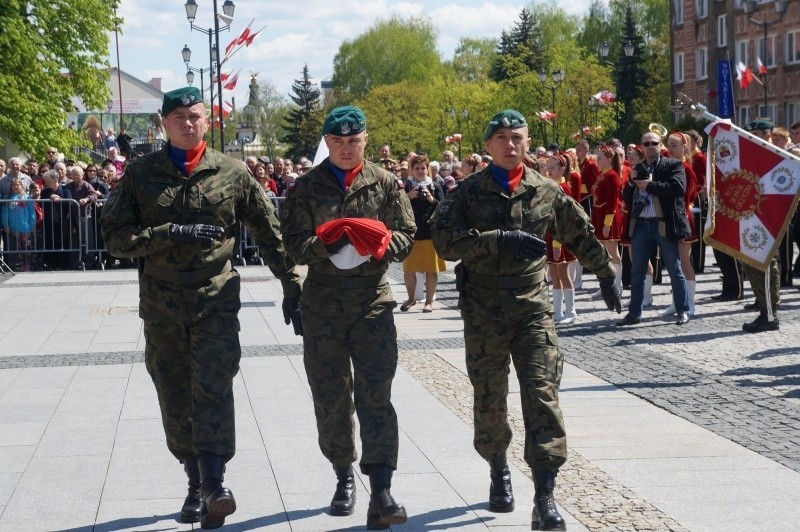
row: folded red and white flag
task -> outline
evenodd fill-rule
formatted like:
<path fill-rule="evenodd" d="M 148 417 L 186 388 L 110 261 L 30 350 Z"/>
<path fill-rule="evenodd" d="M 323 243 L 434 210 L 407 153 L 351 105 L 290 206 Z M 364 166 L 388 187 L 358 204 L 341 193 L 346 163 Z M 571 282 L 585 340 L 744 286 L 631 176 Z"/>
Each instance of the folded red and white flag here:
<path fill-rule="evenodd" d="M 800 159 L 785 151 L 727 122 L 717 121 L 705 128 L 709 138 L 707 157 L 708 167 L 706 182 L 709 200 L 709 209 L 704 234 L 705 243 L 761 270 L 765 270 L 780 246 L 780 242 L 788 228 L 800 198 Z"/>

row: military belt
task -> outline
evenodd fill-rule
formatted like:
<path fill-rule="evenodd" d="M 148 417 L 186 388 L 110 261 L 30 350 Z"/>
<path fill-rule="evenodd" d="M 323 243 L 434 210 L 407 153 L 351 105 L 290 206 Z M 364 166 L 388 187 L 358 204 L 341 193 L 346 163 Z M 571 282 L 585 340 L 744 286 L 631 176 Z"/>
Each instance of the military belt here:
<path fill-rule="evenodd" d="M 148 262 L 144 263 L 144 274 L 165 281 L 183 285 L 198 284 L 218 275 L 229 271 L 233 268 L 230 260 L 229 260 L 221 265 L 215 265 L 201 270 L 189 271 L 179 271 L 167 270 L 156 266 Z"/>
<path fill-rule="evenodd" d="M 503 289 L 517 289 L 532 286 L 541 283 L 545 278 L 545 273 L 543 269 L 530 274 L 511 276 L 488 276 L 478 274 L 465 270 L 465 281 L 470 284 L 484 288 Z"/>
<path fill-rule="evenodd" d="M 324 274 L 314 270 L 308 270 L 307 279 L 313 282 L 324 286 L 346 290 L 368 288 L 374 288 L 387 283 L 388 279 L 385 273 L 383 274 L 368 276 L 333 276 Z"/>

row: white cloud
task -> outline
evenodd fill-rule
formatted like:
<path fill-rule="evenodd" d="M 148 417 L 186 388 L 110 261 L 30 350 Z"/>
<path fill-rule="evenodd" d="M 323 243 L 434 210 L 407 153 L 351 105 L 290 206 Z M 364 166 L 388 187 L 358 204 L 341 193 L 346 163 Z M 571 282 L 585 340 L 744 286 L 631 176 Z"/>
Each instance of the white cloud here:
<path fill-rule="evenodd" d="M 510 28 L 516 21 L 524 3 L 519 0 L 463 0 L 459 1 L 409 0 L 402 1 L 380 0 L 365 2 L 361 0 L 296 0 L 289 2 L 260 2 L 235 0 L 236 10 L 230 32 L 220 32 L 219 39 L 222 50 L 253 19 L 252 29 L 268 26 L 251 46 L 238 53 L 222 68 L 226 71 L 241 69 L 240 81 L 234 93 L 237 102 L 247 101 L 248 72 L 259 72 L 258 80 L 272 82 L 282 95 L 290 91 L 293 80 L 299 77 L 304 64 L 308 64 L 312 76 L 318 80 L 331 77 L 333 59 L 343 41 L 356 38 L 374 24 L 378 18 L 386 19 L 395 14 L 405 17 L 426 14 L 438 28 L 438 44 L 443 59 L 450 59 L 462 36 L 498 38 L 502 30 Z M 162 0 L 123 0 L 118 12 L 125 20 L 120 38 L 121 69 L 146 81 L 151 77 L 162 77 L 165 88 L 176 86 L 185 81 L 185 69 L 180 52 L 185 43 L 193 50 L 192 66 L 205 68 L 208 63 L 208 37 L 201 32 L 190 30 L 182 2 L 166 2 Z M 202 28 L 213 25 L 211 0 L 198 0 L 199 8 L 195 24 Z M 588 2 L 559 0 L 560 5 L 569 13 L 585 11 Z M 116 66 L 114 36 L 112 32 L 110 49 L 111 65 Z"/>

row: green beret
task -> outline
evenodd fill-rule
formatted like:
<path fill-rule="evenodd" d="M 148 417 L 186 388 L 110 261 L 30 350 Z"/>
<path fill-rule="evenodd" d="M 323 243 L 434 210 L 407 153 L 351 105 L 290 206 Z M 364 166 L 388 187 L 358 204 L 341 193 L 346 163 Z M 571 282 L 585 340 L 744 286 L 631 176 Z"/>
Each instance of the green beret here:
<path fill-rule="evenodd" d="M 342 106 L 332 110 L 324 122 L 322 130 L 322 135 L 331 134 L 338 136 L 352 136 L 366 130 L 366 118 L 363 112 L 359 108 L 352 106 Z"/>
<path fill-rule="evenodd" d="M 170 91 L 164 94 L 163 102 L 161 112 L 162 116 L 167 116 L 173 110 L 180 107 L 189 107 L 204 101 L 199 89 L 195 87 L 189 86 Z"/>
<path fill-rule="evenodd" d="M 508 109 L 497 114 L 490 120 L 484 133 L 483 140 L 487 140 L 498 130 L 502 128 L 508 128 L 515 129 L 528 126 L 525 118 L 519 111 Z"/>
<path fill-rule="evenodd" d="M 747 131 L 765 130 L 770 131 L 773 129 L 773 123 L 766 119 L 756 119 L 747 124 L 744 129 Z"/>

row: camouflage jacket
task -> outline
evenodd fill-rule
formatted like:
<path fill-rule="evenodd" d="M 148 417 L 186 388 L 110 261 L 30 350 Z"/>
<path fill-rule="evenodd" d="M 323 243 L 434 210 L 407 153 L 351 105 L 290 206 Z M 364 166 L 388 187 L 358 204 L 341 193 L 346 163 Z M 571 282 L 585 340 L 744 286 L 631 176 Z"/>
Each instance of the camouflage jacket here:
<path fill-rule="evenodd" d="M 510 276 L 531 274 L 545 267 L 546 255 L 534 260 L 520 259 L 498 253 L 497 237 L 498 231 L 519 229 L 544 239 L 548 229 L 554 239 L 566 244 L 583 265 L 593 270 L 602 278 L 612 275 L 608 265 L 610 258 L 604 247 L 594 236 L 594 230 L 582 207 L 566 194 L 558 184 L 527 168 L 519 185 L 510 196 L 498 185 L 488 167 L 461 182 L 457 189 L 440 203 L 431 220 L 433 242 L 438 253 L 447 260 L 460 260 L 467 271 L 486 276 Z"/>
<path fill-rule="evenodd" d="M 381 274 L 388 269 L 388 260 L 400 262 L 410 253 L 416 229 L 412 210 L 407 195 L 394 176 L 377 165 L 367 161 L 347 192 L 343 191 L 337 179 L 329 167 L 329 160 L 325 159 L 322 163 L 297 180 L 280 209 L 281 230 L 288 253 L 299 264 L 308 264 L 309 268 L 331 276 L 368 276 Z M 340 270 L 327 258 L 331 256 L 322 241 L 315 236 L 316 228 L 328 221 L 346 217 L 359 217 L 380 220 L 392 231 L 393 235 L 383 260 L 371 260 L 349 270 Z"/>
<path fill-rule="evenodd" d="M 299 278 L 291 261 L 283 248 L 273 204 L 267 198 L 263 189 L 249 173 L 242 163 L 214 150 L 207 148 L 192 176 L 185 177 L 170 159 L 166 147 L 136 160 L 129 165 L 119 188 L 111 195 L 102 212 L 101 226 L 106 245 L 111 254 L 120 257 L 143 257 L 159 268 L 176 271 L 194 271 L 224 264 L 235 251 L 240 221 L 247 226 L 261 249 L 264 260 L 284 287 L 284 295 L 299 295 Z M 201 223 L 220 226 L 226 229 L 223 237 L 209 245 L 193 242 L 179 243 L 172 240 L 168 234 L 170 223 L 181 224 Z"/>

